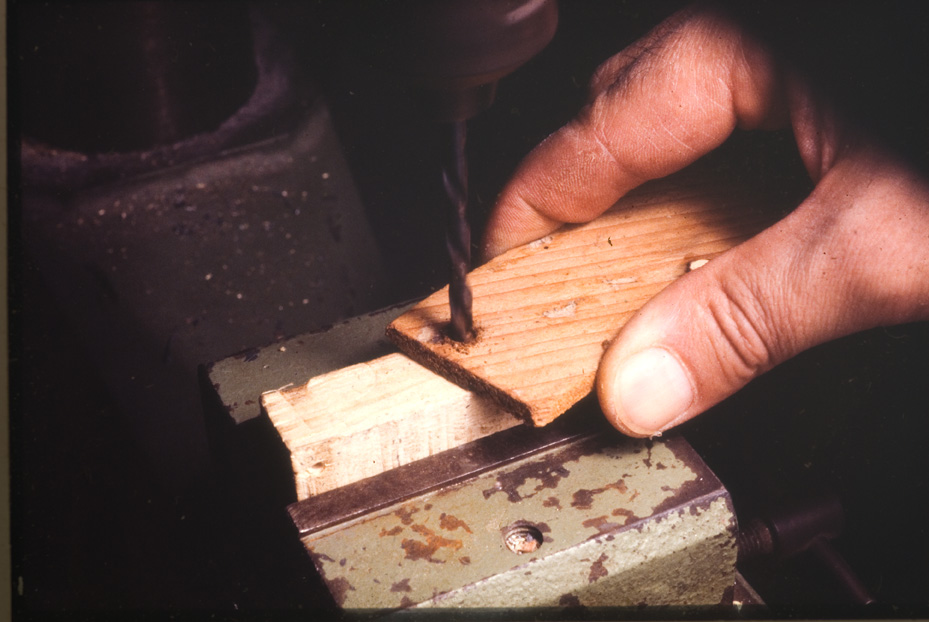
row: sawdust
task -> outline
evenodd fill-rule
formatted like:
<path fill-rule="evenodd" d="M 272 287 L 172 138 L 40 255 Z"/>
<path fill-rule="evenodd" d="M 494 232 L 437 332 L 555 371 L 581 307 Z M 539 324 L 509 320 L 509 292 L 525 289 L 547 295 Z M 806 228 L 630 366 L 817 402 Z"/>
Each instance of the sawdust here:
<path fill-rule="evenodd" d="M 551 309 L 542 313 L 543 316 L 550 319 L 557 319 L 569 317 L 573 317 L 576 313 L 577 305 L 576 301 L 573 301 L 562 307 Z"/>
<path fill-rule="evenodd" d="M 549 244 L 553 241 L 553 236 L 549 235 L 534 241 L 528 244 L 527 247 L 531 249 L 537 249 L 545 246 Z"/>
<path fill-rule="evenodd" d="M 637 282 L 637 278 L 633 277 L 619 277 L 621 278 L 609 279 L 604 279 L 604 283 L 608 285 L 615 291 L 622 289 L 622 286 L 630 284 Z"/>

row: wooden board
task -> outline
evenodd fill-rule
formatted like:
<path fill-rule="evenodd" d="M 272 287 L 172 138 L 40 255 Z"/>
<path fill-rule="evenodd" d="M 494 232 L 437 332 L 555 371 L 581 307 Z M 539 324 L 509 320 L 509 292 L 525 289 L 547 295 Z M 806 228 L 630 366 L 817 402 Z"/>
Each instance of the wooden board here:
<path fill-rule="evenodd" d="M 318 376 L 299 386 L 266 392 L 261 397 L 262 405 L 290 452 L 299 500 L 363 479 L 517 425 L 521 422 L 492 401 L 463 389 L 399 354 L 391 354 L 366 363 L 350 366 Z"/>
<path fill-rule="evenodd" d="M 501 255 L 470 273 L 477 340 L 465 345 L 444 337 L 449 318 L 447 287 L 438 291 L 388 326 L 388 337 L 412 358 L 462 386 L 491 397 L 505 409 L 538 426 L 548 424 L 591 391 L 602 352 L 626 321 L 649 299 L 687 271 L 692 262 L 710 259 L 758 232 L 775 219 L 771 209 L 762 209 L 760 196 L 709 185 L 706 176 L 690 174 L 652 183 L 627 196 L 601 217 L 587 224 L 567 226 L 547 237 Z"/>

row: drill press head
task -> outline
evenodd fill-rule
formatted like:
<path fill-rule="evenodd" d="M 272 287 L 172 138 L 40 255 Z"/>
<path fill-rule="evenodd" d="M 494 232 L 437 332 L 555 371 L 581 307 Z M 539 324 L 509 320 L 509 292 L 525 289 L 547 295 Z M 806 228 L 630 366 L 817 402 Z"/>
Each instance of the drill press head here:
<path fill-rule="evenodd" d="M 498 80 L 527 62 L 547 45 L 554 35 L 557 25 L 557 8 L 555 0 L 387 0 L 368 13 L 377 61 L 385 70 L 398 76 L 413 89 L 425 115 L 439 121 L 460 121 L 469 119 L 491 105 Z"/>

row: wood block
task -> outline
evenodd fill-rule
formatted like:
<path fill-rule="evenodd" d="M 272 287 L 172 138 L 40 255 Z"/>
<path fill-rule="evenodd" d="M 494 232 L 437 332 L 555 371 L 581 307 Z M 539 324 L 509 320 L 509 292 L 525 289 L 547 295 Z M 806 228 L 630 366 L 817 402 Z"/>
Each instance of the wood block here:
<path fill-rule="evenodd" d="M 447 287 L 429 297 L 390 324 L 387 335 L 407 355 L 455 382 L 490 397 L 508 411 L 540 427 L 552 421 L 592 390 L 601 354 L 620 329 L 645 302 L 687 271 L 693 262 L 710 259 L 759 232 L 774 221 L 773 210 L 763 209 L 761 197 L 708 182 L 705 175 L 684 174 L 646 185 L 623 198 L 603 216 L 587 224 L 566 226 L 549 236 L 506 253 L 469 273 L 477 338 L 466 345 L 445 337 L 449 318 Z"/>
<path fill-rule="evenodd" d="M 400 354 L 391 354 L 372 361 L 350 366 L 312 378 L 305 385 L 265 392 L 261 399 L 262 405 L 290 451 L 299 500 L 360 480 L 514 426 L 522 422 L 488 398 L 476 395 L 446 380 Z"/>

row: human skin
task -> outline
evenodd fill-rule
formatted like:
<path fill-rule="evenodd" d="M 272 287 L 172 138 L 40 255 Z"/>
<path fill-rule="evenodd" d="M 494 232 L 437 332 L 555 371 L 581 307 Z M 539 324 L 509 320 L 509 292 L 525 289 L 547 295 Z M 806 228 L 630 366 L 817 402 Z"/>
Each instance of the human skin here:
<path fill-rule="evenodd" d="M 592 78 L 588 103 L 574 120 L 553 134 L 527 156 L 501 194 L 489 220 L 482 244 L 485 259 L 541 237 L 563 225 L 595 219 L 633 187 L 683 168 L 723 143 L 734 130 L 792 128 L 800 157 L 816 187 L 785 219 L 678 280 L 648 302 L 621 330 L 601 359 L 596 386 L 603 413 L 616 428 L 632 436 L 652 436 L 702 413 L 772 367 L 817 344 L 871 327 L 929 319 L 929 186 L 924 179 L 845 120 L 796 74 L 779 65 L 774 55 L 720 10 L 697 7 L 675 14 L 635 44 L 605 62 Z"/>

